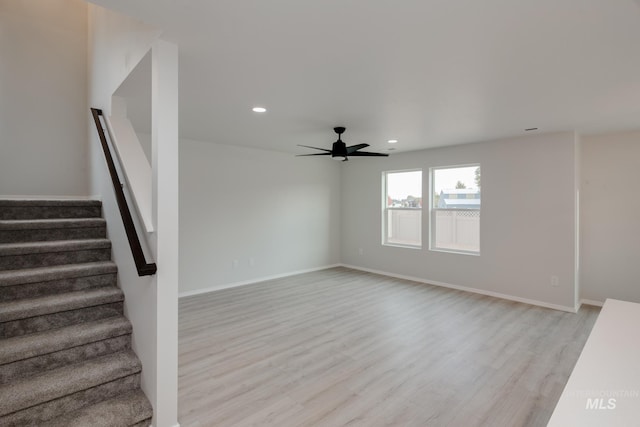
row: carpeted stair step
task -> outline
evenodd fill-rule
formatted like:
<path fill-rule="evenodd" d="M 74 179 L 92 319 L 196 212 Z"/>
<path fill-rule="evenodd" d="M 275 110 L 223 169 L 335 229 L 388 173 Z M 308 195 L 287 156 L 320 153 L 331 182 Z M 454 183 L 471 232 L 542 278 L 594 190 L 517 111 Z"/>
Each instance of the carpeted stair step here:
<path fill-rule="evenodd" d="M 94 289 L 12 301 L 0 303 L 0 338 L 8 338 L 71 325 L 76 323 L 85 322 L 116 316 L 122 314 L 122 304 L 124 296 L 121 290 L 115 287 L 105 287 Z"/>
<path fill-rule="evenodd" d="M 123 316 L 83 323 L 62 328 L 5 339 L 0 347 L 0 384 L 4 384 L 9 381 L 35 374 L 45 370 L 53 369 L 89 358 L 101 356 L 130 348 L 132 328 L 130 322 Z"/>
<path fill-rule="evenodd" d="M 101 217 L 101 202 L 96 200 L 0 200 L 0 220 L 25 219 L 43 219 L 66 218 L 94 218 Z"/>
<path fill-rule="evenodd" d="M 106 238 L 106 221 L 101 218 L 72 218 L 70 219 L 42 219 L 20 220 L 0 220 L 0 243 L 11 243 L 35 241 L 44 241 L 67 240 L 102 238 Z"/>
<path fill-rule="evenodd" d="M 38 425 L 45 421 L 82 408 L 87 405 L 112 398 L 132 390 L 139 381 L 141 363 L 132 351 L 129 350 L 88 360 L 45 372 L 0 386 L 0 425 L 24 425 L 27 420 L 32 425 Z M 99 396 L 95 395 L 97 389 Z"/>
<path fill-rule="evenodd" d="M 101 202 L 90 200 L 0 200 L 0 426 L 70 426 L 149 427 L 153 413 L 152 407 L 140 388 L 141 364 L 131 349 L 132 326 L 123 314 L 124 294 L 117 286 L 117 266 L 111 260 L 111 243 L 106 237 L 106 223 L 101 217 Z"/>
<path fill-rule="evenodd" d="M 69 264 L 57 266 L 14 270 L 6 270 L 0 271 L 0 302 L 9 301 L 22 298 L 30 298 L 64 292 L 69 292 L 105 286 L 116 286 L 117 265 L 111 261 L 101 261 L 92 263 Z"/>
<path fill-rule="evenodd" d="M 72 240 L 45 242 L 8 243 L 0 245 L 0 270 L 10 270 L 67 264 L 82 263 L 111 260 L 111 242 L 107 239 L 83 239 L 81 240 Z"/>
<path fill-rule="evenodd" d="M 123 293 L 119 288 L 111 287 L 97 289 L 88 291 L 73 292 L 61 294 L 21 300 L 0 304 L 0 322 L 5 322 L 38 316 L 63 311 L 67 311 L 87 307 L 100 305 L 123 300 Z"/>
<path fill-rule="evenodd" d="M 100 427 L 129 426 L 133 427 L 140 426 L 148 427 L 151 423 L 153 412 L 151 405 L 141 390 L 136 390 L 83 408 L 79 410 L 54 419 L 41 424 L 41 427 Z"/>

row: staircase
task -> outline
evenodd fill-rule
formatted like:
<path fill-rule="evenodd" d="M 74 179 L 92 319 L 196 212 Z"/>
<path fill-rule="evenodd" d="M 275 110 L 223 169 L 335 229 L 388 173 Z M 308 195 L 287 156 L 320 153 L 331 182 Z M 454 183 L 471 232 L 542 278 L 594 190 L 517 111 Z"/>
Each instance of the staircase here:
<path fill-rule="evenodd" d="M 117 267 L 111 260 L 111 243 L 106 238 L 106 222 L 101 217 L 100 201 L 30 200 L 0 200 L 0 426 L 113 426 L 150 426 L 152 407 L 140 388 L 141 363 L 131 349 L 131 324 L 123 315 L 123 294 L 116 284 Z"/>

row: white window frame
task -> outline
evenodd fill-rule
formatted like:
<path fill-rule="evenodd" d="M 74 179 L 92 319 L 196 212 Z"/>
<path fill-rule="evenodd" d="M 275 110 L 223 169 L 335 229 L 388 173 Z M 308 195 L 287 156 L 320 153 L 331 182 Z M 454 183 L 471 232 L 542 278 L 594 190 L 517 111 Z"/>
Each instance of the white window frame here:
<path fill-rule="evenodd" d="M 424 174 L 422 168 L 416 168 L 412 169 L 400 170 L 382 171 L 382 245 L 385 246 L 405 248 L 412 249 L 422 249 L 423 245 L 423 223 L 424 197 Z M 422 190 L 420 196 L 422 200 L 422 208 L 387 207 L 387 201 L 388 194 L 387 187 L 387 178 L 388 174 L 401 173 L 406 173 L 409 172 L 420 172 L 422 181 L 421 186 Z M 414 212 L 419 211 L 420 215 L 419 228 L 420 244 L 416 245 L 405 243 L 389 242 L 388 239 L 389 215 L 390 211 L 410 211 Z"/>
<path fill-rule="evenodd" d="M 478 209 L 440 209 L 434 207 L 435 189 L 435 179 L 434 172 L 438 170 L 447 169 L 452 169 L 470 167 L 479 167 L 482 174 L 482 168 L 480 163 L 470 163 L 472 164 L 453 165 L 433 167 L 429 169 L 429 248 L 430 251 L 465 255 L 480 256 L 481 246 L 481 229 L 480 225 L 481 211 L 482 206 Z M 436 216 L 439 211 L 450 211 L 454 212 L 461 211 L 478 211 L 478 251 L 448 248 L 443 248 L 436 246 Z"/>

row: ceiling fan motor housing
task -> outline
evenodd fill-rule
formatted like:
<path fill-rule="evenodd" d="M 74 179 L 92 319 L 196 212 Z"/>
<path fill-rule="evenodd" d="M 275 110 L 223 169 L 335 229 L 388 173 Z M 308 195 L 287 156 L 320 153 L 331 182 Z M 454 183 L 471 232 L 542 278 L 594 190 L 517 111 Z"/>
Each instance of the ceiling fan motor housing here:
<path fill-rule="evenodd" d="M 343 141 L 339 140 L 335 142 L 334 142 L 332 147 L 332 151 L 331 153 L 332 157 L 346 158 L 347 156 L 347 149 L 346 145 Z"/>
<path fill-rule="evenodd" d="M 341 134 L 345 132 L 346 128 L 344 127 L 334 127 L 334 132 L 338 134 L 338 140 L 333 143 L 331 155 L 333 159 L 337 158 L 339 160 L 346 160 L 347 156 L 347 150 L 346 145 L 341 139 Z"/>

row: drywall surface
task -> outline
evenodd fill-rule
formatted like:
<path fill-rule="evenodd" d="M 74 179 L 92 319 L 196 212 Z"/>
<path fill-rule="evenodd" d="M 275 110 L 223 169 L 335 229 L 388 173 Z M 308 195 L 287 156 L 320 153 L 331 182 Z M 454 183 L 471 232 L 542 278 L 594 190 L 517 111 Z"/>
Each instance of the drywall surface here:
<path fill-rule="evenodd" d="M 581 214 L 581 299 L 603 302 L 608 298 L 640 302 L 640 200 L 638 188 L 638 172 L 640 168 L 640 132 L 633 132 L 591 136 L 582 136 L 581 166 L 582 170 Z"/>
<path fill-rule="evenodd" d="M 156 40 L 152 48 L 152 127 L 153 215 L 157 230 L 154 234 L 155 240 L 155 259 L 159 267 L 156 276 L 157 288 L 157 363 L 156 367 L 157 383 L 157 397 L 154 408 L 154 424 L 158 426 L 176 426 L 178 421 L 178 311 L 179 251 L 179 89 L 178 77 L 179 63 L 177 45 L 163 40 Z"/>
<path fill-rule="evenodd" d="M 230 284 L 334 264 L 340 262 L 340 164 L 324 158 L 297 158 L 290 154 L 182 139 L 180 149 L 180 293 L 224 287 Z"/>
<path fill-rule="evenodd" d="M 0 1 L 0 196 L 84 196 L 88 194 L 86 159 L 87 105 L 87 4 L 80 0 L 22 1 Z"/>
<path fill-rule="evenodd" d="M 576 140 L 573 132 L 530 136 L 397 154 L 381 159 L 354 159 L 343 166 L 342 174 L 342 262 L 348 265 L 477 290 L 486 293 L 499 294 L 569 310 L 575 308 L 575 196 L 576 192 L 574 154 Z M 482 180 L 482 206 L 480 224 L 480 256 L 429 251 L 429 217 L 428 210 L 429 168 L 471 164 L 481 164 Z M 423 169 L 423 249 L 414 249 L 382 246 L 382 171 L 416 169 Z M 551 276 L 557 276 L 559 287 L 551 287 Z"/>
<path fill-rule="evenodd" d="M 147 160 L 151 163 L 152 156 L 151 149 L 152 144 L 151 143 L 151 134 L 149 133 L 145 133 L 135 131 L 143 151 Z"/>
<path fill-rule="evenodd" d="M 177 340 L 178 220 L 177 216 L 178 144 L 177 132 L 178 126 L 177 106 L 178 102 L 178 58 L 176 46 L 158 39 L 158 31 L 132 19 L 90 4 L 89 9 L 89 30 L 90 106 L 102 109 L 106 115 L 110 115 L 112 95 L 140 60 L 151 49 L 153 61 L 153 102 L 156 114 L 153 136 L 153 193 L 154 212 L 162 211 L 155 216 L 157 229 L 152 236 L 141 232 L 141 223 L 137 220 L 137 228 L 144 242 L 148 242 L 147 255 L 150 261 L 158 261 L 158 275 L 138 277 L 114 196 L 110 180 L 94 126 L 89 129 L 91 193 L 102 198 L 104 215 L 108 224 L 108 236 L 112 241 L 113 257 L 118 266 L 118 281 L 125 294 L 125 313 L 133 325 L 133 347 L 143 364 L 142 387 L 154 407 L 154 425 L 158 427 L 177 425 Z"/>

